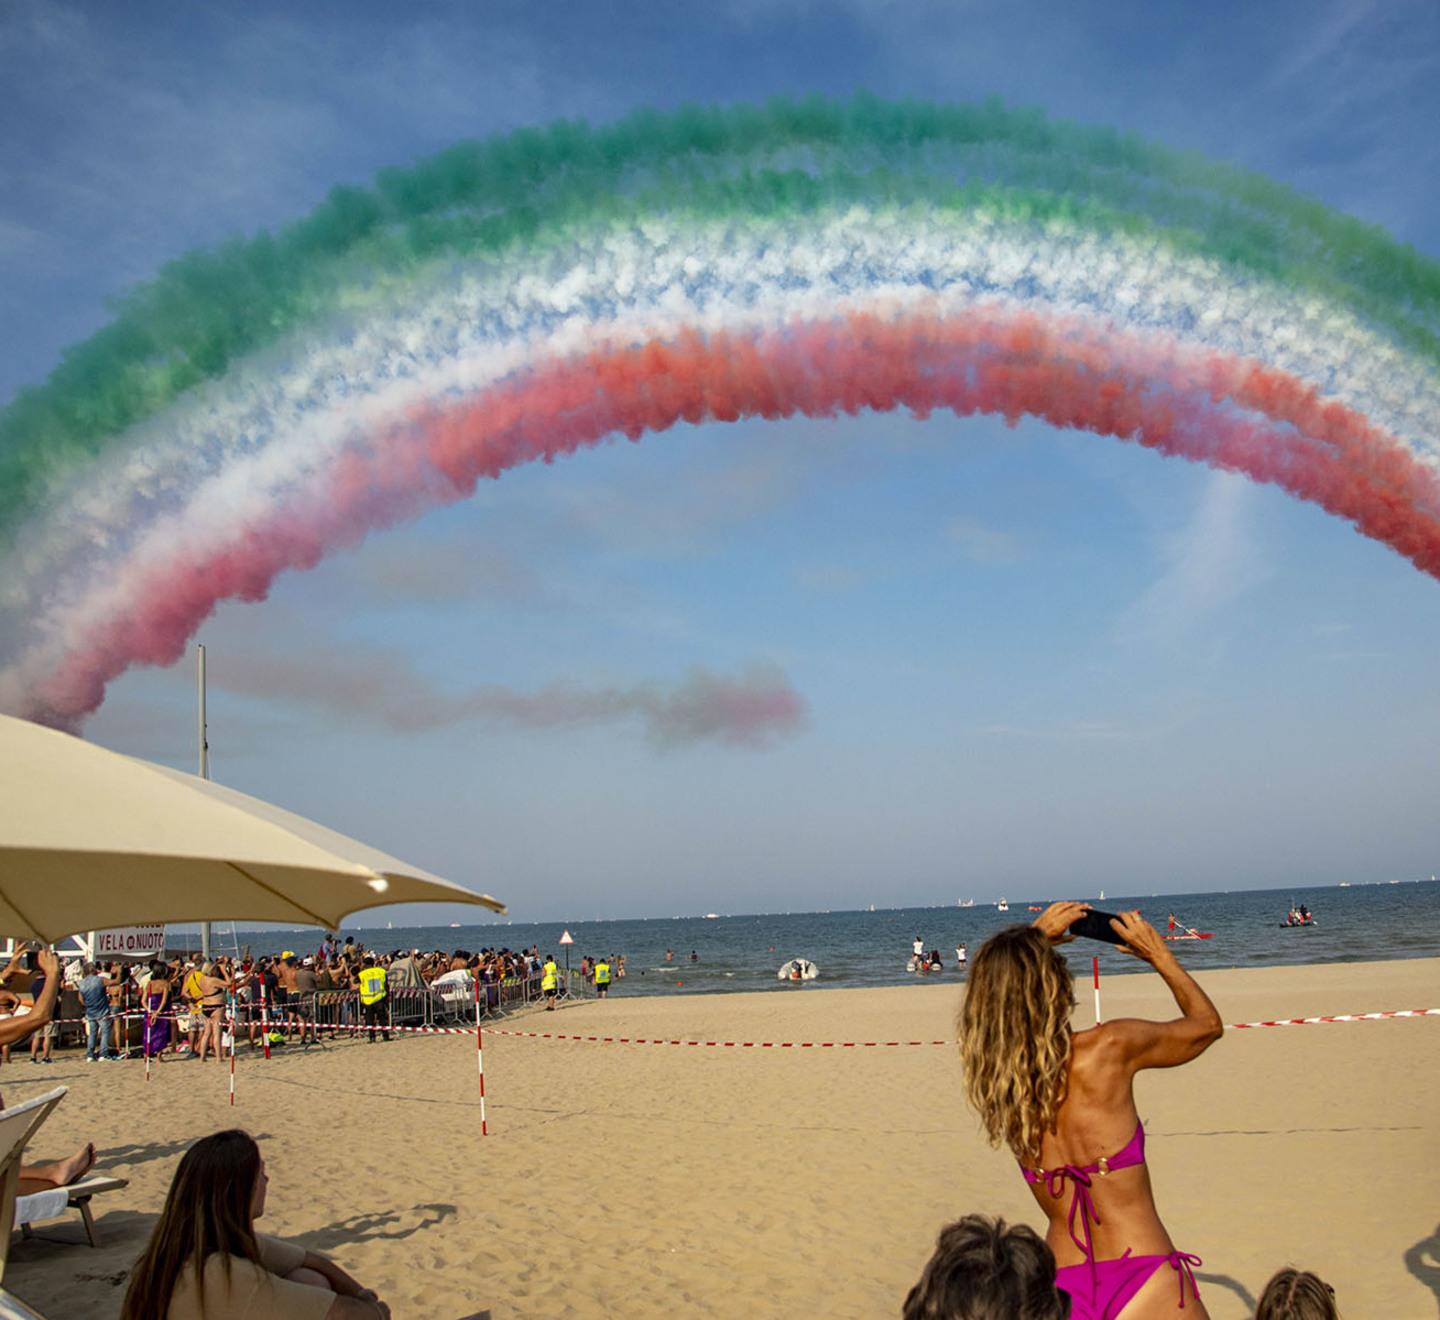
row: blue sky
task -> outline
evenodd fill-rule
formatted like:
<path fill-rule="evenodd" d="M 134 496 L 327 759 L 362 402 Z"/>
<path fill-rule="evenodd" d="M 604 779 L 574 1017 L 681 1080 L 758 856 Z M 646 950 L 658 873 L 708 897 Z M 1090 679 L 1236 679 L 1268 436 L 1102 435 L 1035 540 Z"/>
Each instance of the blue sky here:
<path fill-rule="evenodd" d="M 1236 888 L 1427 875 L 1438 868 L 1440 585 L 1320 511 L 1235 479 L 1044 425 L 885 418 L 685 428 L 506 477 L 477 496 L 285 580 L 263 606 L 228 606 L 207 626 L 214 775 L 510 902 L 521 920 L 948 902 L 957 898 Z M 22 1 L 0 8 L 0 401 L 47 374 L 66 345 L 104 323 L 107 300 L 182 251 L 302 215 L 332 187 L 470 138 L 567 115 L 607 121 L 636 107 L 817 91 L 1037 104 L 1056 115 L 1125 128 L 1265 171 L 1440 257 L 1440 10 L 1430 3 L 1213 5 L 944 3 L 434 4 L 75 5 Z M 734 675 L 758 664 L 781 674 L 806 702 L 806 727 L 763 748 L 658 744 L 635 719 L 557 728 L 502 727 L 472 718 L 402 727 L 406 711 L 438 711 L 477 686 L 529 692 L 549 682 L 676 685 L 697 671 Z M 101 743 L 189 768 L 193 762 L 193 672 L 188 665 L 126 676 L 86 732 Z"/>

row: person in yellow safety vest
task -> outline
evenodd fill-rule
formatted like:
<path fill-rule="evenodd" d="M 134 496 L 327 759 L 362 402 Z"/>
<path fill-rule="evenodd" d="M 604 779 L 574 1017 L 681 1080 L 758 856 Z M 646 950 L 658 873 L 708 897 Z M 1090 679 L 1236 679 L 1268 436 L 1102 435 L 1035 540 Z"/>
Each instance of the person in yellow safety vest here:
<path fill-rule="evenodd" d="M 367 953 L 358 977 L 360 998 L 364 1020 L 369 1029 L 369 1042 L 373 1044 L 377 1025 L 381 1029 L 384 1040 L 389 1041 L 388 1025 L 387 974 L 383 967 L 376 966 L 374 956 Z"/>
<path fill-rule="evenodd" d="M 558 968 L 554 960 L 553 955 L 547 954 L 543 969 L 541 987 L 547 1001 L 546 1007 L 548 1011 L 554 1011 L 556 1004 L 558 976 Z"/>
<path fill-rule="evenodd" d="M 611 979 L 611 965 L 609 960 L 603 957 L 595 964 L 594 973 L 594 979 L 597 998 L 608 997 Z"/>
<path fill-rule="evenodd" d="M 203 1027 L 203 990 L 201 986 L 201 970 L 198 963 L 190 968 L 183 980 L 181 989 L 182 997 L 186 1002 L 190 1023 L 188 1038 L 189 1049 L 193 1052 L 198 1049 L 199 1037 Z"/>

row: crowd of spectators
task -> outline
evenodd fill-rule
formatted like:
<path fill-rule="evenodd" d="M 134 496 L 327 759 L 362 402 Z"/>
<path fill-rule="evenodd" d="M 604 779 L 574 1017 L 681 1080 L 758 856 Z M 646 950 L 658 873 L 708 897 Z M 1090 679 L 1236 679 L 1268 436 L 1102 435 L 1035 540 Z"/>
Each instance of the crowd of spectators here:
<path fill-rule="evenodd" d="M 186 953 L 137 962 L 69 960 L 62 973 L 66 987 L 76 993 L 87 1062 L 107 1062 L 128 1057 L 220 1059 L 228 1052 L 229 1010 L 234 1012 L 238 1041 L 256 1047 L 315 1043 L 322 1028 L 388 1037 L 394 1022 L 427 1019 L 436 1006 L 474 1005 L 478 990 L 485 1011 L 539 998 L 555 961 L 535 944 L 528 949 L 370 950 L 352 936 L 326 936 L 315 950 L 210 958 Z M 44 973 L 16 965 L 0 985 L 0 1018 L 28 1013 L 44 988 Z M 36 1031 L 28 1041 L 32 1063 L 49 1064 L 61 1025 L 53 1022 Z M 568 994 L 570 984 L 557 972 L 544 994 Z M 595 986 L 595 960 L 585 958 L 581 981 Z M 624 976 L 622 957 L 616 975 Z"/>

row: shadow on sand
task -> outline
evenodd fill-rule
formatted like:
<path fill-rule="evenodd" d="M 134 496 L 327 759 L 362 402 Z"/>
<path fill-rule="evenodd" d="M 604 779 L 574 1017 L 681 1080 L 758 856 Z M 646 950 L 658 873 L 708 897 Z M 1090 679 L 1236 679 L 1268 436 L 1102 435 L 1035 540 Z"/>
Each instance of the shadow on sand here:
<path fill-rule="evenodd" d="M 1241 1283 L 1230 1276 L 1196 1270 L 1195 1277 L 1200 1284 L 1221 1287 L 1234 1294 L 1240 1301 L 1249 1313 L 1253 1314 L 1258 1302 Z"/>
<path fill-rule="evenodd" d="M 120 1164 L 129 1165 L 139 1164 L 159 1159 L 168 1159 L 181 1155 L 193 1145 L 198 1138 L 190 1137 L 184 1139 L 107 1147 L 98 1150 L 97 1163 L 102 1167 Z M 261 1132 L 253 1134 L 257 1143 L 270 1139 L 270 1134 Z"/>
<path fill-rule="evenodd" d="M 1433 1232 L 1418 1241 L 1404 1252 L 1403 1259 L 1409 1273 L 1431 1292 L 1440 1312 L 1440 1223 Z"/>
<path fill-rule="evenodd" d="M 352 1216 L 320 1229 L 296 1235 L 288 1239 L 306 1248 L 320 1252 L 328 1252 L 347 1245 L 379 1240 L 401 1240 L 441 1223 L 457 1214 L 455 1205 L 441 1203 L 427 1203 L 414 1206 L 408 1211 Z M 419 1220 L 404 1227 L 389 1228 L 410 1218 L 414 1212 L 421 1212 Z"/>

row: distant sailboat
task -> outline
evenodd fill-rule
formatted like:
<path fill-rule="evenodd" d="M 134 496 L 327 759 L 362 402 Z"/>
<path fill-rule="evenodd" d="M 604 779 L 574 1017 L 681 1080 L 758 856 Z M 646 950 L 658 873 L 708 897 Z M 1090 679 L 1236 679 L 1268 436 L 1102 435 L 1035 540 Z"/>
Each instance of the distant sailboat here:
<path fill-rule="evenodd" d="M 1098 896 L 1099 901 L 1103 901 L 1105 898 L 1105 892 L 1101 889 Z"/>

